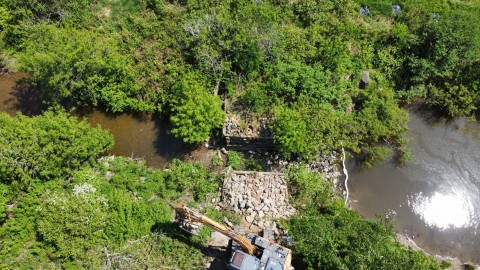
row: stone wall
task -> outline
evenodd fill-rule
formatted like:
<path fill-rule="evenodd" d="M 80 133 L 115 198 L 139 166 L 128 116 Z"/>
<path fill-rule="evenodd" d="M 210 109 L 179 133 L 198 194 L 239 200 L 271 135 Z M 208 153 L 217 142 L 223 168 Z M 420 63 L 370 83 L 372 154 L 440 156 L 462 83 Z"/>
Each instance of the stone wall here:
<path fill-rule="evenodd" d="M 276 225 L 272 220 L 276 218 L 286 218 L 295 214 L 296 210 L 289 202 L 289 194 L 286 179 L 286 175 L 282 173 L 270 172 L 232 171 L 226 174 L 222 192 L 222 207 L 231 209 L 236 212 L 245 216 L 244 221 L 257 226 L 261 229 L 275 229 Z"/>
<path fill-rule="evenodd" d="M 251 123 L 246 125 L 242 128 L 240 117 L 237 115 L 231 115 L 225 122 L 222 131 L 228 149 L 243 150 L 274 149 L 276 146 L 273 139 L 273 135 L 267 126 L 269 120 L 265 118 L 257 119 L 251 119 Z"/>

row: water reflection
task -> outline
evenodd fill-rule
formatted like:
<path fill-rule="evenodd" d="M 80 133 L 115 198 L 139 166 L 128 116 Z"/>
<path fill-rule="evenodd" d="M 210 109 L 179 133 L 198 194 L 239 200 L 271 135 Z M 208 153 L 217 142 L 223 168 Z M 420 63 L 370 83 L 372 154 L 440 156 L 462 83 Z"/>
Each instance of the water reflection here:
<path fill-rule="evenodd" d="M 444 194 L 437 192 L 430 196 L 426 196 L 421 192 L 413 196 L 409 197 L 408 204 L 415 214 L 419 215 L 427 225 L 436 227 L 442 230 L 450 228 L 467 228 L 475 225 L 475 220 L 474 207 L 469 197 L 454 193 Z"/>
<path fill-rule="evenodd" d="M 414 156 L 414 161 L 406 167 L 400 168 L 391 162 L 381 164 L 369 170 L 364 170 L 351 163 L 349 168 L 350 176 L 349 186 L 353 207 L 366 217 L 373 218 L 378 214 L 383 215 L 390 210 L 396 211 L 397 215 L 395 220 L 397 231 L 414 239 L 415 243 L 429 253 L 458 258 L 478 264 L 480 263 L 480 196 L 480 124 L 463 119 L 446 119 L 414 109 L 410 116 L 408 137 L 412 138 L 409 144 Z"/>

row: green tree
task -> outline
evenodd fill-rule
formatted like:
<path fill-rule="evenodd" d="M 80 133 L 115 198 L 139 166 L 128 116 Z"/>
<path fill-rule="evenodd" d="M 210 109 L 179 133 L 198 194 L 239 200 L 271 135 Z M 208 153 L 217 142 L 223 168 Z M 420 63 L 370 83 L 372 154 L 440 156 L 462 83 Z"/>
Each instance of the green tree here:
<path fill-rule="evenodd" d="M 319 103 L 328 103 L 337 106 L 345 107 L 349 96 L 345 94 L 342 88 L 337 88 L 332 82 L 330 72 L 323 70 L 323 67 L 319 66 L 311 67 L 304 63 L 298 61 L 293 63 L 278 63 L 273 69 L 267 71 L 270 79 L 267 84 L 269 95 L 281 98 L 285 100 L 285 102 L 293 102 L 302 96 L 314 97 Z"/>
<path fill-rule="evenodd" d="M 305 159 L 313 160 L 317 158 L 319 154 L 325 154 L 330 151 L 340 149 L 341 145 L 355 149 L 357 142 L 354 137 L 347 136 L 351 131 L 353 125 L 351 114 L 334 109 L 333 106 L 327 103 L 323 104 L 318 104 L 314 99 L 301 96 L 298 102 L 294 103 L 291 108 L 280 107 L 275 112 L 275 116 L 273 125 L 274 139 L 280 145 L 280 149 L 286 156 L 295 155 Z"/>
<path fill-rule="evenodd" d="M 311 151 L 312 146 L 315 152 L 316 146 L 310 144 L 309 137 L 309 133 L 305 116 L 298 111 L 287 107 L 279 107 L 275 112 L 275 119 L 273 127 L 274 137 L 276 143 L 280 144 L 281 150 L 285 156 L 289 157 L 293 154 L 297 154 L 308 155 Z"/>
<path fill-rule="evenodd" d="M 41 25 L 41 31 L 36 30 L 32 34 L 24 53 L 21 54 L 21 66 L 23 70 L 32 74 L 31 81 L 40 85 L 43 90 L 54 104 L 60 101 L 72 101 L 79 105 L 105 106 L 109 110 L 115 112 L 136 109 L 142 111 L 150 111 L 154 109 L 153 104 L 147 104 L 138 101 L 140 86 L 136 84 L 132 67 L 132 59 L 124 53 L 118 43 L 118 37 L 95 31 L 80 30 L 69 28 L 58 28 L 52 25 Z"/>
<path fill-rule="evenodd" d="M 368 89 L 360 93 L 357 99 L 356 110 L 354 116 L 355 119 L 354 136 L 358 136 L 357 140 L 361 142 L 360 146 L 368 145 L 368 142 L 373 143 L 381 142 L 381 140 L 387 140 L 391 139 L 396 140 L 403 137 L 408 128 L 408 115 L 403 109 L 399 108 L 395 95 L 392 89 L 378 84 L 374 85 L 372 84 Z"/>
<path fill-rule="evenodd" d="M 307 0 L 295 2 L 294 7 L 293 7 L 296 14 L 302 22 L 306 25 L 310 25 L 316 23 L 326 23 L 333 19 L 338 19 L 345 18 L 347 14 L 350 14 L 354 12 L 354 2 L 346 0 L 337 1 L 325 0 Z"/>
<path fill-rule="evenodd" d="M 9 22 L 12 18 L 13 17 L 10 12 L 8 8 L 1 6 L 0 7 L 0 31 L 4 30 L 4 29 L 8 24 Z"/>
<path fill-rule="evenodd" d="M 170 120 L 173 127 L 171 131 L 176 137 L 181 138 L 188 143 L 199 143 L 207 139 L 212 129 L 221 127 L 224 121 L 225 115 L 221 107 L 221 102 L 219 98 L 208 93 L 207 89 L 201 84 L 193 74 L 189 74 L 174 86 L 174 93 L 171 102 L 171 109 L 172 113 Z"/>

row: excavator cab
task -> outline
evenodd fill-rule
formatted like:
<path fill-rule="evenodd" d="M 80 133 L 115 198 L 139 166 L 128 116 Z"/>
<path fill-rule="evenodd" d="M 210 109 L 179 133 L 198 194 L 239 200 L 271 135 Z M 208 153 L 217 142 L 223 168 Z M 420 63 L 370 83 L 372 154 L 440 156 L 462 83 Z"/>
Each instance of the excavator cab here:
<path fill-rule="evenodd" d="M 259 269 L 260 265 L 260 260 L 257 258 L 239 250 L 233 253 L 228 264 L 227 265 L 227 269 L 230 270 L 242 270 Z"/>
<path fill-rule="evenodd" d="M 286 269 L 293 270 L 290 264 L 291 260 L 291 253 L 290 249 L 277 245 L 268 238 L 268 231 L 263 233 L 263 237 L 250 233 L 245 236 L 256 248 L 255 253 L 251 255 L 247 254 L 241 250 L 237 244 L 232 240 L 230 244 L 231 246 L 231 251 L 232 255 L 226 267 L 230 270 L 253 270 L 251 269 L 260 270 L 284 270 Z"/>

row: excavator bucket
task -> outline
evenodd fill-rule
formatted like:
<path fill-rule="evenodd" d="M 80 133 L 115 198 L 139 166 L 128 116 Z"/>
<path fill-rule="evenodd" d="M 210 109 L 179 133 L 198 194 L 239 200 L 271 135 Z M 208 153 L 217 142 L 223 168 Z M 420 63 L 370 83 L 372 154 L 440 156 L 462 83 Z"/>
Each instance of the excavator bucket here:
<path fill-rule="evenodd" d="M 191 234 L 198 235 L 200 230 L 203 225 L 203 224 L 193 221 L 191 216 L 189 215 L 188 211 L 185 211 L 184 205 L 180 205 L 176 207 L 176 208 L 174 220 L 175 222 L 179 223 L 179 227 L 183 230 Z"/>
<path fill-rule="evenodd" d="M 185 222 L 181 222 L 179 226 L 181 229 L 191 234 L 198 235 L 200 230 L 202 226 L 201 224 L 197 225 L 198 224 L 193 224 Z"/>

